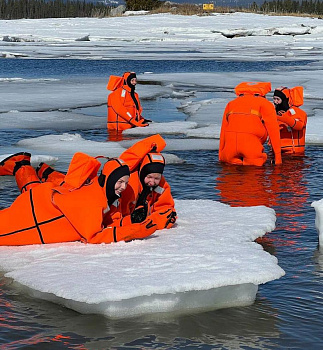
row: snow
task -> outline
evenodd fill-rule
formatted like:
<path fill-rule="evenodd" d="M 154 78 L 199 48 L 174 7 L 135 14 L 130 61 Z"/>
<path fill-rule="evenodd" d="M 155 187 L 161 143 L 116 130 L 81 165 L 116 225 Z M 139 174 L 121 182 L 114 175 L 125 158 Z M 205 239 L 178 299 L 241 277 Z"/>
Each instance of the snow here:
<path fill-rule="evenodd" d="M 100 60 L 119 59 L 156 60 L 206 60 L 268 62 L 274 61 L 293 62 L 292 66 L 254 72 L 216 71 L 205 73 L 194 72 L 158 74 L 142 67 L 138 75 L 137 90 L 142 101 L 146 102 L 164 99 L 171 102 L 179 118 L 155 121 L 148 127 L 128 130 L 124 133 L 130 138 L 119 142 L 101 141 L 86 139 L 77 131 L 84 129 L 105 129 L 106 119 L 107 76 L 100 77 L 22 78 L 0 70 L 1 116 L 0 130 L 47 130 L 42 136 L 24 138 L 10 145 L 0 144 L 0 160 L 18 151 L 31 151 L 33 166 L 42 161 L 66 167 L 74 153 L 79 151 L 94 155 L 117 156 L 139 139 L 159 132 L 165 137 L 167 144 L 165 151 L 166 162 L 175 164 L 185 161 L 171 152 L 182 150 L 216 150 L 219 146 L 219 136 L 223 111 L 227 102 L 234 97 L 233 88 L 242 81 L 270 81 L 273 87 L 303 85 L 305 95 L 304 110 L 309 114 L 306 144 L 323 144 L 322 77 L 323 22 L 319 19 L 306 17 L 270 16 L 243 13 L 215 14 L 208 16 L 184 16 L 165 14 L 154 15 L 133 13 L 122 17 L 105 18 L 29 19 L 0 21 L 0 55 L 4 60 L 16 58 L 54 58 Z M 97 313 L 112 317 L 126 317 L 155 312 L 185 312 L 251 304 L 255 300 L 258 286 L 283 276 L 284 272 L 279 266 L 276 258 L 263 250 L 254 240 L 275 228 L 275 214 L 272 209 L 264 207 L 233 208 L 217 202 L 207 201 L 176 200 L 178 222 L 173 229 L 156 232 L 150 239 L 107 245 L 87 245 L 79 243 L 0 248 L 0 267 L 14 283 L 36 297 L 56 302 L 83 313 Z M 323 200 L 312 203 L 316 211 L 316 224 L 322 244 Z M 3 176 L 0 180 L 1 190 L 13 183 Z M 90 41 L 79 41 L 87 36 Z"/>

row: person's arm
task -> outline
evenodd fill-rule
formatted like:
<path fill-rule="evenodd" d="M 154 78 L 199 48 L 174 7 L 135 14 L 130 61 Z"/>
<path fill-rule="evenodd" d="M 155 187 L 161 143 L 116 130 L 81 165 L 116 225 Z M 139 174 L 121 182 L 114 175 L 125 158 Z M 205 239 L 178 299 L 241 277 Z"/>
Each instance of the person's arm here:
<path fill-rule="evenodd" d="M 161 152 L 166 146 L 166 141 L 158 134 L 156 134 L 137 142 L 122 153 L 119 158 L 125 161 L 129 167 L 131 172 L 137 170 L 140 163 L 147 153 L 151 152 L 155 148 L 156 152 Z"/>
<path fill-rule="evenodd" d="M 140 122 L 136 121 L 136 115 L 132 115 L 126 107 L 124 106 L 125 96 L 121 96 L 124 94 L 128 94 L 128 92 L 121 88 L 115 91 L 110 95 L 109 104 L 110 106 L 115 112 L 117 114 L 123 119 L 130 124 L 134 126 L 141 127 L 150 125 L 148 123 L 144 123 L 144 119 L 143 118 L 139 121 Z"/>
<path fill-rule="evenodd" d="M 162 194 L 158 196 L 157 200 L 153 203 L 151 203 L 150 212 L 151 214 L 147 216 L 147 219 L 152 219 L 157 225 L 158 229 L 169 228 L 173 226 L 176 221 L 177 217 L 174 200 L 171 193 L 171 189 L 169 184 L 163 178 L 160 184 L 163 190 Z"/>
<path fill-rule="evenodd" d="M 264 99 L 261 105 L 261 109 L 260 110 L 263 122 L 268 133 L 269 139 L 275 155 L 275 164 L 281 164 L 282 162 L 281 153 L 280 132 L 276 114 L 275 108 L 268 100 Z"/>
<path fill-rule="evenodd" d="M 109 244 L 114 242 L 125 241 L 127 242 L 136 239 L 142 239 L 147 237 L 151 235 L 155 232 L 157 228 L 157 224 L 151 220 L 147 219 L 141 223 L 118 227 L 116 226 L 109 226 L 87 238 L 83 240 L 87 243 L 96 244 L 105 243 Z"/>
<path fill-rule="evenodd" d="M 177 218 L 177 214 L 174 208 L 175 207 L 167 207 L 169 208 L 164 208 L 149 215 L 146 220 L 151 220 L 156 226 L 157 224 L 157 229 L 160 230 L 166 228 L 171 228 L 175 223 Z"/>
<path fill-rule="evenodd" d="M 286 124 L 290 127 L 295 130 L 301 130 L 306 126 L 307 116 L 305 112 L 300 109 L 296 107 L 292 107 L 286 112 L 282 114 L 277 116 L 278 121 L 282 122 Z"/>
<path fill-rule="evenodd" d="M 166 181 L 161 188 L 164 190 L 162 194 L 154 198 L 147 203 L 136 208 L 131 214 L 126 216 L 121 220 L 121 224 L 125 225 L 131 223 L 129 222 L 136 223 L 141 222 L 145 220 L 152 219 L 155 224 L 157 225 L 158 229 L 169 228 L 173 226 L 176 220 L 177 216 L 175 209 L 175 206 L 170 187 Z"/>

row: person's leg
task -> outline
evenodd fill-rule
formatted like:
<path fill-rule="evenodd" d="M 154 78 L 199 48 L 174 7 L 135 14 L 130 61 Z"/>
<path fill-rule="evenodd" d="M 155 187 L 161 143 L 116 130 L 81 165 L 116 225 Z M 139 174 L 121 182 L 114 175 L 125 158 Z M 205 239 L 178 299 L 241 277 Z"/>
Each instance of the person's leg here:
<path fill-rule="evenodd" d="M 8 157 L 0 162 L 0 175 L 11 175 L 15 176 L 16 182 L 19 189 L 22 193 L 37 185 L 41 183 L 36 173 L 34 168 L 31 166 L 30 162 L 31 154 L 26 152 L 20 152 Z"/>
<path fill-rule="evenodd" d="M 21 152 L 14 154 L 4 159 L 0 162 L 0 176 L 10 175 L 14 175 L 15 171 L 15 166 L 16 168 L 17 163 L 27 161 L 25 162 L 30 162 L 31 154 L 26 152 Z"/>
<path fill-rule="evenodd" d="M 240 152 L 238 152 L 237 137 L 237 133 L 233 132 L 226 132 L 224 135 L 225 138 L 224 143 L 224 147 L 221 153 L 220 161 L 226 162 L 226 163 L 238 165 L 242 165 L 242 158 Z"/>
<path fill-rule="evenodd" d="M 64 182 L 65 174 L 54 169 L 52 167 L 45 163 L 40 163 L 36 170 L 37 174 L 39 178 L 42 182 L 51 182 L 58 186 L 62 184 Z"/>
<path fill-rule="evenodd" d="M 243 165 L 250 165 L 261 166 L 265 163 L 267 159 L 267 155 L 264 151 L 264 148 L 259 138 L 252 134 L 246 134 L 240 133 L 238 139 L 239 149 L 243 157 Z"/>

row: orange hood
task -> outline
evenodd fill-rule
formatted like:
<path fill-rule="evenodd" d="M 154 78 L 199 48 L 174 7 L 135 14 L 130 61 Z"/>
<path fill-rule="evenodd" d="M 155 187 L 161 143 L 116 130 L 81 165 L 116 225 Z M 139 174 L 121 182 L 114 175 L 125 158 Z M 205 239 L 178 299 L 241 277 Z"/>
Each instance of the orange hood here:
<path fill-rule="evenodd" d="M 271 83 L 269 82 L 242 82 L 235 87 L 235 92 L 237 96 L 249 94 L 253 95 L 257 95 L 264 96 L 269 92 L 271 91 Z"/>

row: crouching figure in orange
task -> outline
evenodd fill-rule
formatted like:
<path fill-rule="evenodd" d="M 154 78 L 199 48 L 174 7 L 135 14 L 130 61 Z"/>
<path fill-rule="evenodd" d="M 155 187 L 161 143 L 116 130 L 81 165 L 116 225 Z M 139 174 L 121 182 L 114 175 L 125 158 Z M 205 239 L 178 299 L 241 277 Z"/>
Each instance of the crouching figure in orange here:
<path fill-rule="evenodd" d="M 267 161 L 267 155 L 264 151 L 264 145 L 268 137 L 275 156 L 275 164 L 282 164 L 279 128 L 274 107 L 264 96 L 271 91 L 271 84 L 268 82 L 243 82 L 236 86 L 235 91 L 237 97 L 228 103 L 224 111 L 220 136 L 219 160 L 227 163 L 239 165 L 252 165 L 261 166 Z"/>

